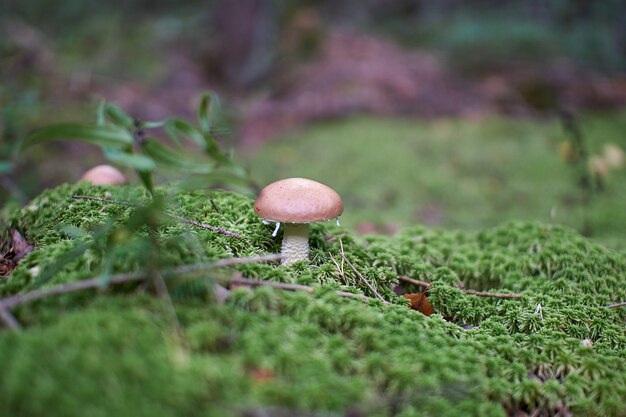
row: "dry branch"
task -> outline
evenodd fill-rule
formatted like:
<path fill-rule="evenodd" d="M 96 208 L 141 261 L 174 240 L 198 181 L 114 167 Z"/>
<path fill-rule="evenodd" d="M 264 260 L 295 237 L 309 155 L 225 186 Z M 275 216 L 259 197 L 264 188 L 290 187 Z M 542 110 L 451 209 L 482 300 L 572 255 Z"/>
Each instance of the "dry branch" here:
<path fill-rule="evenodd" d="M 17 320 L 11 313 L 8 309 L 3 306 L 0 305 L 0 320 L 5 323 L 5 325 L 9 328 L 13 330 L 20 330 L 21 326 Z"/>
<path fill-rule="evenodd" d="M 415 285 L 420 286 L 427 288 L 431 287 L 431 283 L 423 281 L 416 280 L 412 278 L 404 276 L 398 276 L 398 279 Z"/>
<path fill-rule="evenodd" d="M 507 293 L 494 293 L 484 292 L 468 289 L 458 288 L 462 291 L 467 294 L 485 297 L 502 298 L 512 299 L 515 298 L 521 298 L 522 296 L 521 294 Z M 432 284 L 427 282 L 416 280 L 409 277 L 403 276 L 398 276 L 399 280 L 420 286 L 425 287 L 425 289 L 429 288 Z"/>
<path fill-rule="evenodd" d="M 79 281 L 46 289 L 35 290 L 27 293 L 13 295 L 0 300 L 0 312 L 3 310 L 9 310 L 19 305 L 40 299 L 58 295 L 91 289 L 101 288 L 105 285 L 100 277 Z M 241 264 L 271 261 L 281 259 L 280 255 L 272 254 L 263 256 L 239 258 L 224 259 L 209 263 L 205 263 L 186 265 L 163 270 L 162 272 L 165 278 L 197 271 Z M 113 285 L 143 280 L 149 276 L 149 272 L 136 272 L 130 273 L 116 274 L 109 277 L 108 284 Z"/>
<path fill-rule="evenodd" d="M 623 306 L 626 306 L 626 301 L 624 302 L 622 302 L 605 306 L 605 308 L 610 308 L 608 309 L 621 307 Z"/>
<path fill-rule="evenodd" d="M 246 286 L 268 286 L 274 288 L 290 291 L 303 291 L 311 294 L 315 288 L 303 285 L 264 280 L 258 280 L 240 277 L 230 277 L 222 281 L 225 283 Z M 335 294 L 341 297 L 357 299 L 364 301 L 374 301 L 374 299 L 361 294 L 359 294 L 341 291 L 335 291 Z"/>
<path fill-rule="evenodd" d="M 198 227 L 210 230 L 214 232 L 226 235 L 232 237 L 239 238 L 242 236 L 238 233 L 234 232 L 227 230 L 227 229 L 209 225 L 204 223 L 199 222 L 179 216 L 172 213 L 165 213 L 169 216 L 179 221 Z"/>
<path fill-rule="evenodd" d="M 488 297 L 499 298 L 510 299 L 521 298 L 523 294 L 507 293 L 495 293 L 483 292 L 467 289 L 461 289 L 464 293 L 477 296 Z"/>
<path fill-rule="evenodd" d="M 384 304 L 389 304 L 377 291 L 369 282 L 354 266 L 347 258 L 343 252 L 343 251 L 339 254 L 341 255 L 343 259 L 352 270 L 365 284 L 376 297 L 377 298 Z"/>
<path fill-rule="evenodd" d="M 57 286 L 47 289 L 35 290 L 27 293 L 10 296 L 0 300 L 0 319 L 9 329 L 18 330 L 22 327 L 9 310 L 15 307 L 33 301 L 54 296 L 92 289 L 102 288 L 107 286 L 140 281 L 150 278 L 150 271 L 132 273 L 116 274 L 111 276 L 106 283 L 99 277 Z M 174 276 L 208 269 L 242 264 L 277 260 L 281 258 L 281 254 L 272 254 L 263 256 L 253 257 L 224 259 L 209 263 L 186 265 L 164 270 L 162 279 L 166 279 Z M 242 286 L 266 286 L 289 291 L 303 291 L 309 293 L 314 291 L 313 287 L 302 285 L 263 280 L 258 280 L 240 277 L 232 277 L 219 280 L 223 284 L 232 284 Z M 350 298 L 368 302 L 375 300 L 364 295 L 341 291 L 335 291 L 336 295 L 346 298 Z M 223 302 L 230 292 L 216 283 L 218 302 Z"/>

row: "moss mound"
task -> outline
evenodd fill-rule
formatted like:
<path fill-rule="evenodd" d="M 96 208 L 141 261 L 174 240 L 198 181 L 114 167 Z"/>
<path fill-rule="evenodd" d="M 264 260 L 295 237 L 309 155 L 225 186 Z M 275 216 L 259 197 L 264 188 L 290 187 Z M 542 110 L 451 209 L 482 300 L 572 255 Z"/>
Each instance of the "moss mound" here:
<path fill-rule="evenodd" d="M 626 416 L 626 361 L 625 310 L 603 307 L 626 299 L 626 256 L 588 241 L 570 230 L 533 223 L 512 223 L 478 233 L 441 231 L 416 227 L 392 236 L 356 237 L 330 224 L 312 225 L 310 264 L 297 263 L 289 267 L 257 263 L 206 270 L 167 281 L 176 314 L 174 319 L 166 302 L 155 296 L 148 282 L 105 287 L 109 275 L 276 252 L 279 242 L 271 237 L 271 226 L 263 225 L 253 214 L 250 198 L 226 192 L 171 193 L 164 188 L 154 202 L 137 187 L 102 188 L 80 184 L 47 191 L 13 216 L 2 235 L 17 227 L 35 248 L 8 277 L 0 278 L 0 297 L 102 276 L 104 288 L 46 298 L 12 309 L 25 331 L 0 331 L 0 415 L 97 416 L 249 416 L 340 415 L 363 416 L 501 416 L 524 412 L 536 415 Z M 314 286 L 313 294 L 268 288 L 233 288 L 224 304 L 213 299 L 212 283 L 233 275 Z M 428 293 L 437 314 L 427 317 L 408 308 L 403 298 L 391 291 L 401 275 L 432 283 Z M 390 304 L 338 297 L 336 290 L 374 296 L 342 259 L 341 250 Z M 464 292 L 461 288 L 523 295 L 516 299 L 481 297 Z M 239 234 L 235 237 L 180 221 L 181 217 Z M 419 290 L 407 284 L 407 293 Z"/>

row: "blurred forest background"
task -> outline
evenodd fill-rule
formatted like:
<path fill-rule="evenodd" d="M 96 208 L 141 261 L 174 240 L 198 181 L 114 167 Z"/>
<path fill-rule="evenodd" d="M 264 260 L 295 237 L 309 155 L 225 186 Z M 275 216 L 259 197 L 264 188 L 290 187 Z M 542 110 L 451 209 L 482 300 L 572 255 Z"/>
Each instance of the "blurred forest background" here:
<path fill-rule="evenodd" d="M 99 99 L 107 98 L 143 121 L 175 116 L 193 118 L 199 92 L 218 91 L 223 103 L 223 124 L 229 128 L 220 139 L 250 171 L 252 178 L 261 185 L 286 176 L 305 176 L 333 185 L 345 199 L 344 225 L 364 233 L 390 233 L 410 224 L 475 229 L 517 219 L 566 224 L 613 247 L 626 248 L 626 170 L 623 163 L 626 146 L 626 7 L 625 1 L 540 0 L 348 0 L 344 1 L 198 0 L 129 0 L 115 4 L 92 0 L 0 1 L 0 201 L 4 212 L 24 204 L 45 187 L 76 181 L 86 169 L 104 160 L 98 149 L 86 145 L 62 142 L 34 148 L 17 155 L 18 144 L 31 130 L 58 121 L 93 121 Z"/>

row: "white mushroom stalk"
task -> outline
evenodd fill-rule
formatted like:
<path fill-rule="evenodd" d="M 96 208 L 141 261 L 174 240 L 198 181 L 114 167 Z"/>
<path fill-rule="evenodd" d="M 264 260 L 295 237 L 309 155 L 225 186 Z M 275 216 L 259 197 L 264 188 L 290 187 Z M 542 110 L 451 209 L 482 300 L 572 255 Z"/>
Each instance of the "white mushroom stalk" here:
<path fill-rule="evenodd" d="M 309 248 L 308 239 L 308 224 L 286 223 L 284 226 L 284 230 L 281 253 L 283 257 L 281 261 L 283 265 L 288 265 L 298 261 L 307 260 Z"/>
<path fill-rule="evenodd" d="M 340 197 L 335 191 L 323 184 L 303 178 L 291 178 L 278 181 L 267 186 L 260 193 L 255 203 L 254 208 L 257 215 L 264 219 L 264 222 L 275 222 L 276 226 L 272 235 L 276 236 L 281 224 L 284 225 L 282 248 L 282 265 L 288 265 L 301 260 L 308 260 L 308 224 L 312 222 L 324 221 L 338 218 L 343 211 L 343 204 Z"/>

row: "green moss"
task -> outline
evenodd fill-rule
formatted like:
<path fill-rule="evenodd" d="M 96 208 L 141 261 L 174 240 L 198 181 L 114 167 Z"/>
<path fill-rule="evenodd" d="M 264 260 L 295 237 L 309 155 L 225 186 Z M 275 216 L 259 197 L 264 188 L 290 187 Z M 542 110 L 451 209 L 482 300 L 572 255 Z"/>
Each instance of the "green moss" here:
<path fill-rule="evenodd" d="M 479 232 L 450 232 L 413 226 L 393 236 L 358 237 L 329 223 L 311 226 L 311 262 L 284 267 L 273 264 L 251 264 L 205 271 L 194 281 L 168 281 L 182 334 L 176 332 L 166 306 L 146 288 L 129 285 L 50 298 L 17 307 L 14 313 L 26 329 L 22 333 L 0 332 L 0 354 L 3 376 L 0 380 L 0 414 L 16 416 L 129 415 L 241 415 L 254 409 L 277 414 L 293 411 L 353 412 L 369 415 L 503 416 L 517 411 L 549 413 L 563 404 L 576 414 L 622 416 L 626 405 L 626 345 L 624 309 L 605 309 L 604 305 L 626 300 L 626 257 L 563 228 L 535 223 L 515 222 Z M 161 267 L 279 251 L 279 243 L 253 213 L 251 199 L 223 191 L 171 194 L 166 188 L 158 191 L 169 212 L 241 234 L 235 238 L 185 224 L 137 207 L 72 198 L 77 194 L 150 205 L 142 189 L 131 187 L 100 188 L 80 184 L 47 191 L 11 218 L 9 227 L 18 227 L 36 247 L 10 276 L 0 279 L 1 296 L 98 276 L 108 268 L 112 272 L 141 270 L 156 261 Z M 313 294 L 263 288 L 234 290 L 225 304 L 213 302 L 209 292 L 212 279 L 236 273 L 255 278 L 315 286 Z M 437 313 L 428 318 L 410 309 L 390 288 L 400 274 L 433 283 L 428 295 Z M 348 258 L 391 304 L 367 303 L 335 296 L 334 289 L 374 296 L 341 258 L 341 247 Z M 523 294 L 521 299 L 482 298 L 462 292 L 458 286 L 477 290 Z M 146 223 L 156 221 L 159 257 L 154 259 Z"/>

